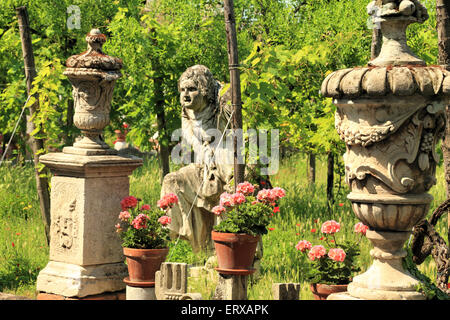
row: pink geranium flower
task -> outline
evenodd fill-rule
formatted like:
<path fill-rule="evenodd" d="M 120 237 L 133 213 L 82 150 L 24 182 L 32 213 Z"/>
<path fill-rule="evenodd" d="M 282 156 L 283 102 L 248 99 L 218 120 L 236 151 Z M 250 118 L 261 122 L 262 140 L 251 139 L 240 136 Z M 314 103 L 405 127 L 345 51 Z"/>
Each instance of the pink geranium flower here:
<path fill-rule="evenodd" d="M 311 248 L 312 249 L 308 252 L 308 256 L 311 261 L 314 261 L 315 259 L 319 259 L 325 256 L 326 254 L 326 250 L 324 246 L 320 245 L 316 245 Z"/>
<path fill-rule="evenodd" d="M 332 248 L 334 249 L 330 249 L 328 253 L 329 258 L 335 261 L 342 262 L 345 260 L 346 254 L 344 250 L 340 248 Z"/>
<path fill-rule="evenodd" d="M 212 208 L 212 212 L 216 215 L 220 215 L 225 212 L 226 212 L 226 208 L 222 206 L 218 205 L 220 206 L 216 206 Z"/>
<path fill-rule="evenodd" d="M 142 204 L 141 210 L 146 210 L 146 211 L 150 210 L 151 207 L 149 206 L 151 205 L 145 204 L 143 206 Z"/>
<path fill-rule="evenodd" d="M 236 192 L 237 192 L 241 193 L 245 195 L 249 195 L 253 193 L 255 189 L 255 187 L 250 183 L 246 181 L 242 183 L 239 183 L 236 187 Z"/>
<path fill-rule="evenodd" d="M 138 230 L 144 228 L 146 228 L 147 219 L 148 221 L 149 217 L 147 215 L 143 214 L 139 214 L 131 223 L 131 224 L 134 228 Z"/>
<path fill-rule="evenodd" d="M 159 218 L 158 221 L 160 223 L 163 225 L 165 225 L 170 224 L 172 219 L 168 216 L 163 216 Z"/>
<path fill-rule="evenodd" d="M 169 194 L 165 194 L 161 199 L 157 201 L 157 206 L 164 210 L 173 207 L 174 204 L 178 203 L 179 200 L 177 196 L 173 193 L 167 193 Z"/>
<path fill-rule="evenodd" d="M 225 192 L 220 195 L 220 206 L 226 207 L 230 207 L 234 205 L 233 195 L 226 192 Z"/>
<path fill-rule="evenodd" d="M 129 219 L 131 215 L 129 211 L 121 211 L 119 214 L 119 219 L 123 221 L 127 221 Z"/>
<path fill-rule="evenodd" d="M 238 205 L 243 203 L 244 201 L 245 203 L 245 198 L 244 194 L 237 192 L 231 195 L 233 202 L 234 205 Z"/>
<path fill-rule="evenodd" d="M 307 251 L 305 250 L 310 250 L 312 248 L 312 244 L 309 241 L 305 240 L 300 240 L 295 247 L 296 249 L 301 251 L 302 252 Z"/>
<path fill-rule="evenodd" d="M 333 234 L 339 231 L 340 229 L 340 224 L 337 222 L 333 220 L 328 220 L 330 221 L 327 221 L 322 224 L 321 231 L 323 233 L 329 234 Z"/>
<path fill-rule="evenodd" d="M 365 225 L 361 222 L 359 222 L 355 224 L 354 228 L 354 232 L 363 234 L 364 236 L 366 233 L 366 232 L 369 228 L 369 227 Z"/>

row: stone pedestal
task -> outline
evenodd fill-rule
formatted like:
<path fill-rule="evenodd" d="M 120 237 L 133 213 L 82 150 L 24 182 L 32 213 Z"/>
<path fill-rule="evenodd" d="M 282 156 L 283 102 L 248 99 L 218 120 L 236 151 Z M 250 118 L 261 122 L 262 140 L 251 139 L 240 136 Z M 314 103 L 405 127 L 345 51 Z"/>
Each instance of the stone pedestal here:
<path fill-rule="evenodd" d="M 368 230 L 366 234 L 367 238 L 371 241 L 374 247 L 370 253 L 373 259 L 373 263 L 368 270 L 364 273 L 355 277 L 348 287 L 348 293 L 354 297 L 370 300 L 425 300 L 425 295 L 416 291 L 419 281 L 414 278 L 408 271 L 403 269 L 402 260 L 408 254 L 402 247 L 412 232 L 377 232 Z"/>
<path fill-rule="evenodd" d="M 223 274 L 219 273 L 217 286 L 215 291 L 214 300 L 247 300 L 247 291 L 248 277 L 247 275 L 243 275 Z"/>
<path fill-rule="evenodd" d="M 351 191 L 348 197 L 352 204 L 352 208 L 358 219 L 370 228 L 366 235 L 375 248 L 370 252 L 374 262 L 365 273 L 354 277 L 348 288 L 348 294 L 333 295 L 329 300 L 348 297 L 374 300 L 425 299 L 425 295 L 416 291 L 419 281 L 410 275 L 402 266 L 402 260 L 406 255 L 403 247 L 413 227 L 427 215 L 432 199 L 428 192 L 436 182 L 436 166 L 439 162 L 439 156 L 436 152 L 436 145 L 443 135 L 446 122 L 445 108 L 450 98 L 450 73 L 441 66 L 428 66 L 411 52 L 407 44 L 406 29 L 411 23 L 423 23 L 428 17 L 427 9 L 418 1 L 374 1 L 367 7 L 374 22 L 380 26 L 383 34 L 383 44 L 379 56 L 369 62 L 367 66 L 339 70 L 332 73 L 322 82 L 321 94 L 332 99 L 337 108 L 335 119 L 336 130 L 346 145 L 344 157 L 347 182 Z"/>
<path fill-rule="evenodd" d="M 37 291 L 56 294 L 68 297 L 81 297 L 108 292 L 120 291 L 126 288 L 122 278 L 127 277 L 127 269 L 124 260 L 120 239 L 115 231 L 118 215 L 121 210 L 120 200 L 129 195 L 129 177 L 134 169 L 143 164 L 142 160 L 134 157 L 121 157 L 112 155 L 104 156 L 87 156 L 59 153 L 51 153 L 40 157 L 40 162 L 47 166 L 52 171 L 51 187 L 50 263 L 39 273 L 37 280 Z"/>

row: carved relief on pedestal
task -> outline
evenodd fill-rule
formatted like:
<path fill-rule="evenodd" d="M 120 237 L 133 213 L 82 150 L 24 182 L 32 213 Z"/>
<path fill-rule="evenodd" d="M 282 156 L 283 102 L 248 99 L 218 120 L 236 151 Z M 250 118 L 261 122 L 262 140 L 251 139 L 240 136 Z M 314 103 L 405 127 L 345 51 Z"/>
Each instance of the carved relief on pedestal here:
<path fill-rule="evenodd" d="M 347 152 L 343 155 L 346 166 L 346 182 L 350 185 L 352 192 L 373 193 L 392 193 L 397 194 L 412 193 L 416 194 L 428 191 L 435 183 L 435 168 L 440 159 L 435 150 L 436 143 L 443 135 L 445 124 L 444 104 L 410 103 L 404 102 L 400 104 L 381 105 L 361 103 L 354 101 L 351 109 L 337 101 L 338 109 L 336 113 L 336 129 L 347 146 Z M 374 178 L 368 178 L 369 174 Z"/>
<path fill-rule="evenodd" d="M 68 185 L 61 182 L 53 181 L 52 192 L 52 222 L 50 230 L 51 232 L 51 258 L 56 261 L 67 260 L 67 256 L 70 259 L 77 257 L 80 249 L 80 230 L 78 213 L 77 194 L 78 187 L 74 184 L 70 184 Z"/>

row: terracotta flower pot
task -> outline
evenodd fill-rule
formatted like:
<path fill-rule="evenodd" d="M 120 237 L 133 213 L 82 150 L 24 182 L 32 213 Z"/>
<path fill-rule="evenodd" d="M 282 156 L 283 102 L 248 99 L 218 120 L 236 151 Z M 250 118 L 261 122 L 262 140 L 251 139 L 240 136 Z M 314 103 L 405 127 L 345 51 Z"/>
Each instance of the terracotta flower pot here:
<path fill-rule="evenodd" d="M 218 263 L 218 268 L 215 269 L 220 273 L 229 274 L 237 274 L 246 275 L 251 274 L 255 271 L 252 267 L 257 245 L 260 238 L 260 236 L 253 236 L 246 234 L 223 233 L 212 231 L 212 240 L 214 241 Z"/>
<path fill-rule="evenodd" d="M 320 284 L 310 284 L 310 288 L 314 296 L 315 300 L 326 300 L 329 295 L 335 293 L 343 292 L 347 291 L 347 284 L 341 285 L 336 285 L 322 284 L 318 283 Z"/>
<path fill-rule="evenodd" d="M 142 287 L 147 286 L 153 286 L 155 282 L 155 273 L 159 270 L 161 265 L 165 260 L 169 250 L 168 248 L 160 249 L 145 249 L 123 248 L 124 255 L 125 255 L 128 267 L 129 276 L 123 280 L 129 285 L 138 285 Z"/>

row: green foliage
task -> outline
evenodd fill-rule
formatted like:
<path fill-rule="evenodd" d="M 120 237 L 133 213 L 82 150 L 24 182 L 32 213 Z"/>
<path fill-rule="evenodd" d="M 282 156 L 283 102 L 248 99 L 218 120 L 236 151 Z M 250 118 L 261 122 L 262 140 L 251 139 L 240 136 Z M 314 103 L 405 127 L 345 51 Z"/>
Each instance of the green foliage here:
<path fill-rule="evenodd" d="M 158 208 L 144 207 L 139 205 L 140 199 L 138 199 L 137 205 L 124 209 L 119 216 L 120 221 L 116 228 L 122 241 L 122 246 L 127 248 L 148 249 L 159 249 L 168 247 L 169 239 L 169 229 L 162 224 L 159 220 L 161 217 L 165 216 L 165 212 Z M 123 214 L 127 214 L 127 216 L 122 216 Z"/>
<path fill-rule="evenodd" d="M 450 296 L 445 293 L 434 284 L 431 279 L 421 272 L 413 261 L 412 258 L 413 255 L 410 247 L 406 247 L 407 256 L 402 259 L 403 268 L 409 272 L 413 277 L 419 280 L 419 284 L 417 288 L 417 291 L 421 292 L 425 295 L 428 300 L 450 300 Z"/>
<path fill-rule="evenodd" d="M 362 233 L 356 241 L 343 238 L 343 240 L 338 242 L 336 238 L 336 232 L 341 232 L 340 224 L 333 220 L 325 222 L 321 227 L 321 232 L 325 233 L 319 240 L 321 244 L 312 246 L 311 242 L 303 240 L 296 245 L 296 249 L 302 252 L 302 259 L 304 259 L 308 266 L 305 271 L 304 279 L 311 283 L 338 284 L 348 284 L 352 279 L 355 274 L 361 270 L 359 258 L 361 251 L 359 245 L 361 240 L 364 236 Z M 345 254 L 343 261 L 339 261 L 342 257 L 337 258 L 331 254 L 331 250 L 339 250 Z M 332 230 L 327 230 L 326 226 L 332 224 L 340 228 Z M 312 228 L 311 233 L 317 236 L 317 228 Z M 320 254 L 314 250 L 322 246 Z M 310 246 L 305 246 L 306 243 Z"/>
<path fill-rule="evenodd" d="M 361 270 L 357 263 L 357 258 L 360 253 L 360 249 L 353 243 L 349 241 L 345 241 L 338 246 L 346 252 L 345 260 L 341 262 L 335 261 L 329 258 L 325 257 L 311 261 L 305 278 L 309 283 L 340 284 L 348 284 L 351 280 L 354 274 L 355 274 Z M 329 251 L 329 246 L 326 251 Z"/>
<path fill-rule="evenodd" d="M 274 208 L 262 202 L 257 202 L 255 197 L 251 196 L 247 196 L 244 203 L 235 206 L 224 214 L 224 220 L 214 227 L 214 230 L 218 232 L 231 233 L 243 233 L 255 236 L 258 235 L 263 235 L 267 233 L 267 227 L 270 222 L 270 218 L 273 213 Z"/>

